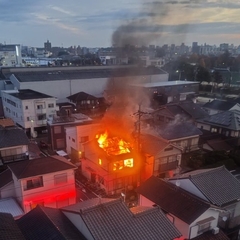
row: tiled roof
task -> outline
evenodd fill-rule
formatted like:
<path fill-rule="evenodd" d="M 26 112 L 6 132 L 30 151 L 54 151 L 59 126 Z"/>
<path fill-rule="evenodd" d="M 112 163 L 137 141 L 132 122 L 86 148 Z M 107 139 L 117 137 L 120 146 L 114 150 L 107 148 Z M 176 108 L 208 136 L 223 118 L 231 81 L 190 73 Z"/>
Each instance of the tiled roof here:
<path fill-rule="evenodd" d="M 22 233 L 18 226 L 17 225 L 11 214 L 7 213 L 0 213 L 0 240 L 25 240 L 25 238 Z"/>
<path fill-rule="evenodd" d="M 9 118 L 3 118 L 5 119 L 0 119 L 0 126 L 6 127 L 9 126 L 14 126 L 15 125 L 13 120 Z"/>
<path fill-rule="evenodd" d="M 25 237 L 29 240 L 66 240 L 64 239 L 71 240 L 84 240 L 86 239 L 75 227 L 70 221 L 59 209 L 38 206 L 16 221 L 18 225 Z"/>
<path fill-rule="evenodd" d="M 235 147 L 227 143 L 228 142 L 223 139 L 219 138 L 218 139 L 214 139 L 208 140 L 206 142 L 213 150 L 214 151 L 229 151 L 233 149 Z"/>
<path fill-rule="evenodd" d="M 167 240 L 174 239 L 181 236 L 181 234 L 173 225 L 170 221 L 159 208 L 150 208 L 146 209 L 138 208 L 131 210 L 127 207 L 123 201 L 119 199 L 113 200 L 104 203 L 102 202 L 97 205 L 90 207 L 81 210 L 81 204 L 79 204 L 75 210 L 76 214 L 80 214 L 84 222 L 89 230 L 91 234 L 94 239 L 104 240 L 127 239 L 150 239 Z"/>
<path fill-rule="evenodd" d="M 183 221 L 190 224 L 206 211 L 210 206 L 210 204 L 205 202 L 184 190 L 174 185 L 159 178 L 152 176 L 137 188 L 137 192 L 153 202 L 159 206 L 165 211 L 169 213 L 174 215 Z"/>
<path fill-rule="evenodd" d="M 12 147 L 22 145 L 28 145 L 29 143 L 29 141 L 24 131 L 21 129 L 14 127 L 7 127 L 3 128 L 0 128 L 0 149 L 3 148 Z"/>
<path fill-rule="evenodd" d="M 233 102 L 218 100 L 214 100 L 210 102 L 207 102 L 207 103 L 203 105 L 203 108 L 213 109 L 216 110 L 225 111 L 229 110 L 238 103 L 234 102 Z"/>
<path fill-rule="evenodd" d="M 49 157 L 38 158 L 26 161 L 19 162 L 15 163 L 12 163 L 8 165 L 9 168 L 17 178 L 17 179 L 21 179 L 30 177 L 35 176 L 62 171 L 77 168 L 72 164 L 66 161 L 62 161 L 59 156 L 53 157 L 55 156 L 47 156 Z"/>
<path fill-rule="evenodd" d="M 8 169 L 6 169 L 6 170 L 0 173 L 0 188 L 1 188 L 13 181 L 12 176 L 12 172 Z"/>
<path fill-rule="evenodd" d="M 194 238 L 191 239 L 194 240 L 229 240 L 229 238 L 220 230 L 219 229 L 219 233 L 215 234 L 212 233 L 212 231 L 209 231 L 202 234 Z"/>
<path fill-rule="evenodd" d="M 87 93 L 83 92 L 79 92 L 77 93 L 72 95 L 68 97 L 67 98 L 73 102 L 77 102 L 85 100 L 97 100 L 98 98 Z"/>
<path fill-rule="evenodd" d="M 21 216 L 25 213 L 23 211 L 17 202 L 14 198 L 2 198 L 4 199 L 0 199 L 0 212 L 10 213 L 14 218 L 16 218 Z"/>
<path fill-rule="evenodd" d="M 187 113 L 193 118 L 196 119 L 201 119 L 208 116 L 208 114 L 202 107 L 197 104 L 190 101 L 183 101 L 179 103 L 179 106 Z"/>
<path fill-rule="evenodd" d="M 206 169 L 198 170 L 186 173 L 182 175 L 178 176 L 178 179 L 184 178 L 188 178 L 198 189 L 211 203 L 218 206 L 222 206 L 231 202 L 237 201 L 240 197 L 240 183 L 224 166 L 212 169 Z"/>
<path fill-rule="evenodd" d="M 215 114 L 201 120 L 198 121 L 201 123 L 205 123 L 210 124 L 214 126 L 224 127 L 225 128 L 233 130 L 240 130 L 240 112 L 235 110 L 230 110 L 232 111 L 227 111 Z"/>
<path fill-rule="evenodd" d="M 156 131 L 161 137 L 165 139 L 170 141 L 176 139 L 189 137 L 198 135 L 202 135 L 202 132 L 193 124 L 189 122 L 177 122 L 175 123 L 171 123 L 162 125 L 157 128 Z"/>
<path fill-rule="evenodd" d="M 143 134 L 141 137 L 141 141 L 142 151 L 149 154 L 154 156 L 155 155 L 157 154 L 169 145 L 169 142 L 158 137 L 148 134 Z"/>

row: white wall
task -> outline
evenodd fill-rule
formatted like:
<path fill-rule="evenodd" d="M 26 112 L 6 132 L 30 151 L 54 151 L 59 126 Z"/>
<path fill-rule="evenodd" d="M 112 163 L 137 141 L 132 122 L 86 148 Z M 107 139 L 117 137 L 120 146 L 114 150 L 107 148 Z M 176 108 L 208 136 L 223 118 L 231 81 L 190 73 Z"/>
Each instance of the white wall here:
<path fill-rule="evenodd" d="M 208 201 L 208 200 L 198 189 L 189 179 L 172 179 L 171 181 L 171 179 L 168 181 L 176 185 L 177 180 L 180 185 L 179 186 L 179 187 L 186 190 L 187 191 L 199 197 L 204 200 Z"/>
<path fill-rule="evenodd" d="M 1 199 L 11 197 L 16 197 L 15 189 L 14 187 L 14 183 L 12 182 L 6 185 L 0 189 L 0 198 L 3 198 Z"/>
<path fill-rule="evenodd" d="M 197 126 L 200 130 L 202 126 L 202 129 L 209 131 L 210 131 L 211 127 L 212 126 L 202 123 L 197 123 Z"/>

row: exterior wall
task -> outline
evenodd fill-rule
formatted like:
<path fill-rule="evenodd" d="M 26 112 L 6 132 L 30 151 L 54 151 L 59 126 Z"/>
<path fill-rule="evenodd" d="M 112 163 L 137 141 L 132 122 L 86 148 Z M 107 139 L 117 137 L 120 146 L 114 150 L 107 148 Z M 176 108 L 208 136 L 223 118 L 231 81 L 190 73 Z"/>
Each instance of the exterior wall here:
<path fill-rule="evenodd" d="M 16 197 L 15 188 L 14 189 L 14 184 L 15 183 L 11 182 L 0 189 L 0 199 L 2 199 L 10 197 Z"/>
<path fill-rule="evenodd" d="M 17 194 L 18 199 L 21 203 L 25 213 L 31 210 L 37 204 L 44 204 L 44 206 L 49 207 L 58 208 L 58 202 L 67 200 L 68 204 L 67 205 L 76 204 L 76 196 L 75 183 L 74 170 L 69 170 L 67 171 L 57 172 L 43 175 L 43 186 L 27 190 L 23 190 L 26 186 L 26 180 L 31 179 L 31 177 L 27 179 L 23 179 L 19 180 L 20 184 L 18 184 L 16 178 L 14 180 L 15 187 Z M 67 172 L 67 183 L 63 183 L 56 185 L 54 181 L 54 176 L 59 174 L 63 174 Z"/>
<path fill-rule="evenodd" d="M 171 181 L 171 179 L 168 181 L 176 185 L 176 181 L 177 182 L 181 185 L 178 186 L 181 187 L 181 188 L 186 190 L 187 191 L 199 197 L 204 200 L 208 201 L 208 200 L 195 186 L 189 179 L 181 179 L 175 180 L 177 179 L 172 179 Z"/>
<path fill-rule="evenodd" d="M 181 154 L 182 154 L 181 150 L 173 146 L 169 145 L 166 148 L 155 156 L 154 155 L 154 160 L 153 175 L 157 176 L 159 174 L 164 172 L 172 171 L 177 169 L 177 166 L 181 165 Z M 164 151 L 165 149 L 173 147 L 172 148 L 172 150 L 166 151 Z M 168 173 L 171 174 L 170 172 Z"/>
<path fill-rule="evenodd" d="M 86 239 L 90 240 L 94 240 L 94 239 L 84 222 L 81 217 L 80 214 L 69 213 L 69 212 L 63 210 L 62 212 L 64 213 L 64 214 L 72 223 L 86 238 Z"/>
<path fill-rule="evenodd" d="M 155 203 L 150 200 L 142 195 L 140 195 L 139 198 L 139 205 L 141 206 L 152 207 Z"/>
<path fill-rule="evenodd" d="M 51 81 L 25 82 L 20 82 L 11 74 L 10 79 L 14 85 L 18 89 L 30 89 L 47 94 L 48 95 L 56 97 L 58 100 L 58 102 L 63 102 L 68 101 L 67 97 L 81 91 L 85 92 L 92 95 L 102 95 L 102 94 L 106 88 L 109 79 L 107 78 L 80 79 L 62 80 Z M 168 81 L 168 74 L 160 74 L 156 75 L 142 76 L 133 77 L 131 81 L 142 82 L 151 82 Z M 130 78 L 114 78 L 114 84 L 124 81 L 128 81 Z"/>
<path fill-rule="evenodd" d="M 192 137 L 178 139 L 172 140 L 170 142 L 182 148 L 184 152 L 188 152 L 197 150 L 198 148 L 199 136 L 190 136 Z"/>
<path fill-rule="evenodd" d="M 8 94 L 7 92 L 3 91 L 2 94 L 2 99 L 5 117 L 11 118 L 14 122 L 18 124 L 22 127 L 26 129 L 29 128 L 34 128 L 44 126 L 46 126 L 47 120 L 47 118 L 51 118 L 54 114 L 56 114 L 57 107 L 56 106 L 56 99 L 54 98 L 31 99 L 29 100 L 22 100 Z M 37 117 L 43 114 L 46 114 L 46 119 L 40 120 Z M 38 104 L 42 106 L 42 109 L 37 109 Z M 50 108 L 49 108 L 49 104 L 53 104 L 55 106 Z M 18 90 L 13 90 L 9 92 L 15 92 Z M 12 104 L 8 102 L 9 101 L 13 102 L 12 103 Z"/>
<path fill-rule="evenodd" d="M 211 221 L 210 229 L 217 227 L 218 223 L 219 212 L 213 209 L 209 209 L 205 212 L 199 217 L 190 225 L 189 238 L 190 239 L 202 234 L 201 232 L 199 233 L 198 234 L 199 225 L 197 225 L 198 222 L 202 220 L 206 219 L 210 217 L 214 217 L 215 219 Z M 179 230 L 181 229 L 179 228 L 178 228 Z"/>
<path fill-rule="evenodd" d="M 167 217 L 172 221 L 174 225 L 181 233 L 184 238 L 184 239 L 188 239 L 189 233 L 189 225 L 185 222 L 173 215 L 169 214 L 167 214 Z"/>

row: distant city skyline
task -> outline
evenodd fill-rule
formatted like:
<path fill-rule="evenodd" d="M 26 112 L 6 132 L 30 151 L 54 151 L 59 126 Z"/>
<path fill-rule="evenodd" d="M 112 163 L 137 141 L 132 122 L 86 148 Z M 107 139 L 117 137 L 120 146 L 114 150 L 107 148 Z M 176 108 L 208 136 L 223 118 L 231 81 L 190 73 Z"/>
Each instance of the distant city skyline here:
<path fill-rule="evenodd" d="M 18 44 L 36 47 L 43 47 L 44 43 L 48 40 L 52 43 L 52 46 L 67 47 L 71 46 L 92 47 L 108 47 L 114 44 L 118 46 L 127 44 L 146 45 L 152 44 L 161 46 L 165 44 L 174 44 L 179 45 L 183 43 L 190 46 L 194 42 L 201 44 L 207 43 L 211 45 L 225 43 L 240 45 L 240 36 L 239 32 L 240 28 L 240 2 L 237 0 L 184 0 L 180 1 L 170 0 L 157 1 L 141 0 L 122 0 L 114 1 L 106 0 L 101 2 L 90 0 L 82 2 L 75 0 L 64 1 L 60 0 L 48 0 L 36 1 L 26 0 L 13 2 L 5 0 L 0 0 L 0 24 L 1 28 L 0 43 L 13 44 Z"/>

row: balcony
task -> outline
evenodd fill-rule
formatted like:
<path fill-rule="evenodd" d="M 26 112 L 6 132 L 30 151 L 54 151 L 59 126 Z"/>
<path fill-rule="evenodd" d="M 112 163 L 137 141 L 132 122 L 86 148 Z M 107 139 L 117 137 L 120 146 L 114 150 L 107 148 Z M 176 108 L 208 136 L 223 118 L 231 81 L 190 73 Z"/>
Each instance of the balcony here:
<path fill-rule="evenodd" d="M 46 126 L 47 122 L 47 119 L 43 119 L 45 120 L 38 120 L 36 121 L 36 125 L 41 126 Z"/>
<path fill-rule="evenodd" d="M 26 154 L 25 153 L 21 154 L 9 156 L 5 156 L 3 157 L 1 156 L 0 158 L 3 164 L 7 164 L 8 163 L 20 161 L 24 160 L 28 160 L 29 158 L 30 157 Z"/>
<path fill-rule="evenodd" d="M 47 110 L 46 108 L 42 108 L 40 109 L 36 109 L 36 113 L 39 114 L 44 114 L 48 111 Z"/>
<path fill-rule="evenodd" d="M 178 165 L 178 161 L 177 160 L 175 161 L 164 164 L 160 164 L 159 167 L 159 173 L 160 173 L 176 169 Z"/>

